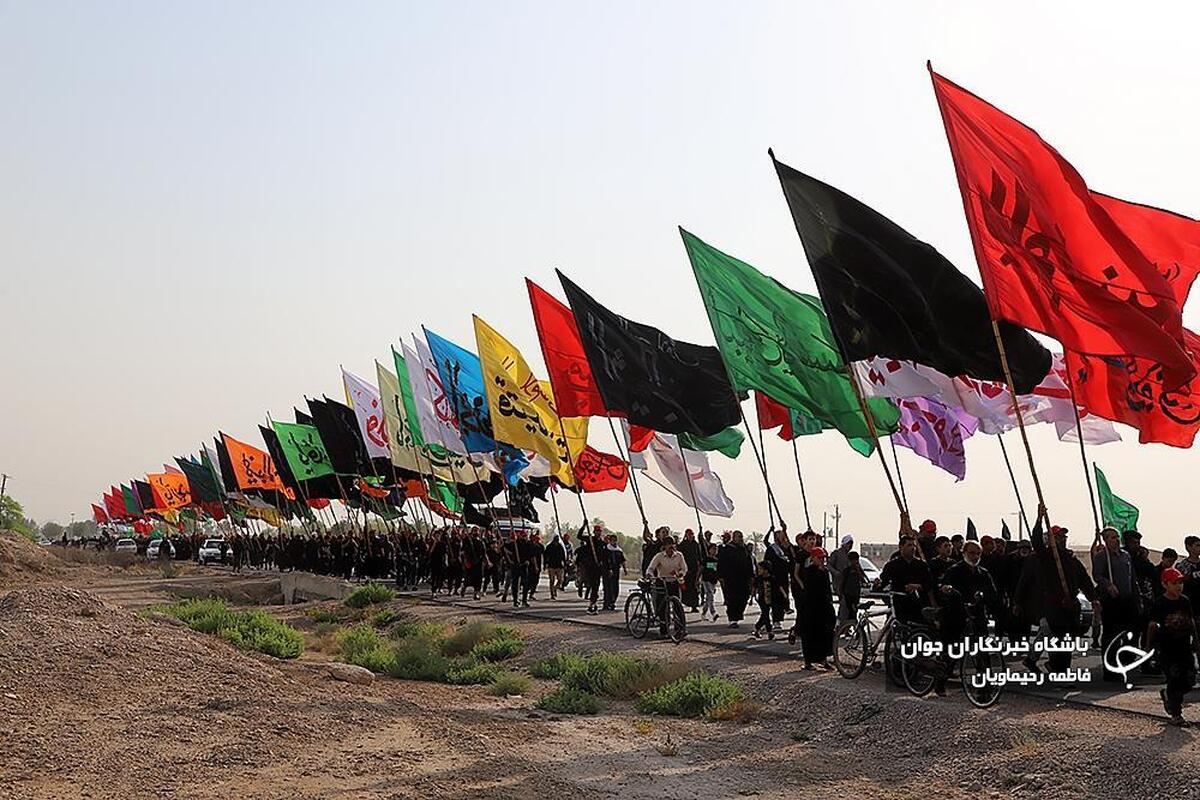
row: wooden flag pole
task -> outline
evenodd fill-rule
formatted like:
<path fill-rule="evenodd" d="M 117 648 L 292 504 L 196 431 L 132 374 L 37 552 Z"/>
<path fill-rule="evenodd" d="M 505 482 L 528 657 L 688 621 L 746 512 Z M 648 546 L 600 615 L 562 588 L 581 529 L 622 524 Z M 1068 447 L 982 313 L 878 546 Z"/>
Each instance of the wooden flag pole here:
<path fill-rule="evenodd" d="M 813 531 L 811 521 L 805 486 L 798 454 L 798 448 L 795 435 L 793 435 L 791 442 L 798 481 L 802 499 L 802 504 L 806 522 L 806 532 Z"/>
<path fill-rule="evenodd" d="M 607 417 L 610 429 L 618 450 L 618 455 L 626 462 L 631 487 L 643 526 L 643 532 L 649 532 L 648 521 L 644 511 L 642 498 L 636 476 L 636 471 L 631 462 L 611 417 Z M 588 522 L 585 516 L 584 525 Z"/>
<path fill-rule="evenodd" d="M 906 508 L 908 508 L 908 504 L 903 477 L 898 458 L 898 453 L 894 438 L 888 437 L 892 453 L 893 459 L 902 499 Z"/>
<path fill-rule="evenodd" d="M 692 506 L 695 511 L 698 528 L 697 533 L 697 537 L 702 537 L 703 531 L 703 525 L 693 481 L 690 472 L 686 459 L 686 454 L 681 442 L 680 443 L 677 436 L 676 441 L 681 456 L 683 469 L 685 474 L 692 500 Z"/>
<path fill-rule="evenodd" d="M 759 451 L 761 454 L 762 464 L 765 474 L 766 468 L 766 454 L 764 436 L 763 430 L 761 426 L 757 426 L 757 419 L 756 422 L 756 427 L 758 427 L 758 437 Z M 775 519 L 772 510 L 773 499 L 768 488 L 768 509 L 771 529 L 775 529 Z M 786 526 L 782 520 L 782 514 L 779 515 L 781 527 L 786 530 Z"/>
<path fill-rule="evenodd" d="M 589 519 L 583 500 L 583 488 L 578 478 L 575 466 L 575 455 L 571 452 L 570 441 L 565 430 L 565 425 L 561 416 L 558 417 L 560 432 L 563 437 L 564 442 L 564 446 L 567 452 L 570 472 L 575 485 L 576 493 L 585 525 Z"/>
<path fill-rule="evenodd" d="M 778 515 L 780 528 L 786 531 L 786 525 L 771 488 L 764 458 L 765 453 L 760 455 L 760 450 L 754 439 L 753 433 L 750 428 L 740 401 L 735 394 L 734 399 L 738 406 L 741 419 L 758 466 L 767 490 L 768 510 L 772 530 L 775 526 L 775 515 Z M 771 510 L 774 506 L 774 516 Z"/>
<path fill-rule="evenodd" d="M 1086 452 L 1080 414 L 1073 383 L 1073 377 L 1068 373 L 1066 382 L 1069 388 L 1071 401 L 1082 464 L 1094 521 L 1094 543 L 1100 541 L 1101 520 L 1093 485 Z"/>
<path fill-rule="evenodd" d="M 1031 536 L 1031 529 L 1027 519 L 1024 506 L 1012 466 L 1008 456 L 1002 433 L 998 432 L 997 436 L 1009 476 L 1013 486 L 1020 513 L 1021 521 L 1027 534 Z M 1020 540 L 1020 526 L 1019 528 L 1019 542 Z"/>
<path fill-rule="evenodd" d="M 903 501 L 881 448 L 878 434 L 873 417 L 866 402 L 860 386 L 853 366 L 850 362 L 846 362 L 846 371 L 861 411 L 866 422 L 896 504 L 901 516 L 901 533 L 907 533 L 911 528 L 908 510 Z"/>
<path fill-rule="evenodd" d="M 992 327 L 1012 405 L 1027 458 L 1039 505 L 1039 511 L 1046 508 L 1045 500 L 1037 473 L 1018 398 L 1012 378 L 1010 368 L 997 321 L 993 317 Z M 1045 536 L 1048 542 L 1065 597 L 1069 595 L 1069 589 L 1058 548 L 1051 531 L 1047 530 Z M 1046 525 L 1050 528 L 1048 512 L 1045 516 Z"/>

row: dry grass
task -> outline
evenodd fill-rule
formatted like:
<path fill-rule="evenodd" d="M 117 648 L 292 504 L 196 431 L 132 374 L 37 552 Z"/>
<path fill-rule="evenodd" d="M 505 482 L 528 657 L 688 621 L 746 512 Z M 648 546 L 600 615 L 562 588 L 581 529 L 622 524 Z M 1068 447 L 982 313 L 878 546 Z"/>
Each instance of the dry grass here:
<path fill-rule="evenodd" d="M 726 721 L 744 724 L 754 721 L 760 716 L 764 708 L 762 704 L 747 698 L 732 701 L 713 710 L 708 714 L 708 718 L 715 721 Z"/>
<path fill-rule="evenodd" d="M 100 566 L 111 566 L 126 568 L 133 566 L 138 560 L 136 554 L 127 552 L 119 553 L 111 551 L 101 551 L 72 547 L 49 547 L 44 549 L 61 561 L 73 564 Z"/>

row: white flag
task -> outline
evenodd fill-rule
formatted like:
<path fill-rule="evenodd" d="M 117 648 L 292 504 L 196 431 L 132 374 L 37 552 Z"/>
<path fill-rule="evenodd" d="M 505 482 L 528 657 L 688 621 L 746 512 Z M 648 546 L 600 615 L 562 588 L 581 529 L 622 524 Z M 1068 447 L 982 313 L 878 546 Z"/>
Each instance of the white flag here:
<path fill-rule="evenodd" d="M 681 449 L 676 436 L 656 432 L 644 452 L 629 452 L 630 463 L 648 478 L 682 500 L 686 505 L 698 509 L 701 513 L 727 518 L 733 516 L 734 504 L 725 492 L 719 476 L 709 468 L 707 453 Z M 627 446 L 629 441 L 627 422 L 622 421 Z"/>
<path fill-rule="evenodd" d="M 359 426 L 361 435 L 370 458 L 391 458 L 390 441 L 385 422 L 382 400 L 378 389 L 357 376 L 343 369 L 342 373 L 347 402 L 354 410 Z"/>
<path fill-rule="evenodd" d="M 415 352 L 402 343 L 402 348 L 418 414 L 418 420 L 424 437 L 427 443 L 439 445 L 451 452 L 465 457 L 466 451 L 455 424 L 447 395 L 442 387 L 440 378 L 427 344 L 414 336 Z"/>

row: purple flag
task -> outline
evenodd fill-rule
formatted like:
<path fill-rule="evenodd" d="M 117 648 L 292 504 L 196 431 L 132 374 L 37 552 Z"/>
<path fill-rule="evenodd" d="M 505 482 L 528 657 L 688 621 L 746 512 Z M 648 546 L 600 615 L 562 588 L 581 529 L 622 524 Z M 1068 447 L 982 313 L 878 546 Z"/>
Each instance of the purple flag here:
<path fill-rule="evenodd" d="M 937 400 L 926 397 L 914 397 L 893 400 L 900 410 L 898 430 L 891 436 L 894 443 L 908 448 L 954 476 L 959 482 L 965 477 L 966 467 L 964 440 L 972 435 L 978 427 L 978 420 L 960 409 L 950 408 Z"/>

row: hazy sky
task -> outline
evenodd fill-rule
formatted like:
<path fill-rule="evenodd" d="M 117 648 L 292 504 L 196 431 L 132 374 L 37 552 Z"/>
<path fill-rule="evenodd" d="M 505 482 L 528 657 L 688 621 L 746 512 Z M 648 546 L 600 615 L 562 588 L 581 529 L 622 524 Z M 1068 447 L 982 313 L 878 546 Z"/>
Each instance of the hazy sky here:
<path fill-rule="evenodd" d="M 925 62 L 1036 128 L 1100 191 L 1197 216 L 1197 17 L 1192 4 L 1018 3 L 356 3 L 0 2 L 0 310 L 0 471 L 10 473 L 9 489 L 36 519 L 84 517 L 103 489 L 195 448 L 218 429 L 253 442 L 267 411 L 282 417 L 305 393 L 341 396 L 339 364 L 373 380 L 373 360 L 422 324 L 472 347 L 471 312 L 478 313 L 541 365 L 522 277 L 529 276 L 560 294 L 552 269 L 558 266 L 615 311 L 694 342 L 713 342 L 676 225 L 801 290 L 816 291 L 766 151 L 860 198 L 934 245 L 974 279 L 978 275 Z M 1125 442 L 1092 449 L 1116 490 L 1141 507 L 1149 545 L 1179 544 L 1192 522 L 1196 455 L 1162 446 L 1140 446 L 1124 427 Z M 968 441 L 968 479 L 960 483 L 905 450 L 899 454 L 913 515 L 959 531 L 970 513 L 985 534 L 1017 508 L 994 436 Z M 800 441 L 813 517 L 840 503 L 843 529 L 870 541 L 893 538 L 896 515 L 880 469 L 830 433 Z M 1086 538 L 1092 527 L 1077 449 L 1043 428 L 1031 434 L 1053 515 Z M 765 528 L 765 494 L 749 452 L 736 462 L 712 457 L 738 509 L 732 525 Z M 791 527 L 803 526 L 790 446 L 772 441 L 767 459 Z M 638 527 L 632 495 L 589 496 L 589 512 L 629 531 Z M 653 524 L 689 525 L 692 511 L 654 487 L 645 489 Z M 594 425 L 593 444 L 612 450 L 607 425 Z M 1034 501 L 1025 468 L 1020 470 L 1027 505 Z"/>

